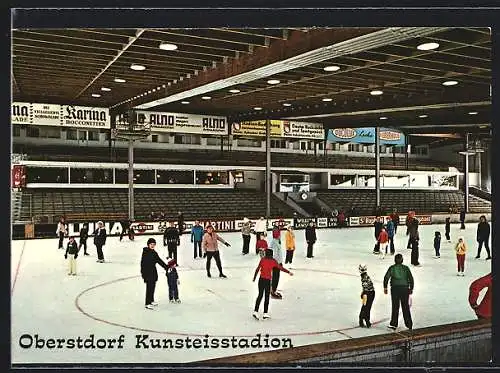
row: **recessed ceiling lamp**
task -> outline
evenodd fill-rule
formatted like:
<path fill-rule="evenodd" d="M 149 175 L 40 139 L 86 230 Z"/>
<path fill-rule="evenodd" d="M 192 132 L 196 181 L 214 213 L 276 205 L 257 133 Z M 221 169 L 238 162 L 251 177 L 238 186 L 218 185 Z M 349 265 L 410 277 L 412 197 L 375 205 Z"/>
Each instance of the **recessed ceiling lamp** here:
<path fill-rule="evenodd" d="M 205 100 L 209 100 L 212 98 L 209 96 L 202 96 L 201 99 Z"/>
<path fill-rule="evenodd" d="M 322 101 L 325 102 L 330 102 L 334 99 L 330 98 L 323 98 Z"/>
<path fill-rule="evenodd" d="M 125 79 L 119 78 L 114 78 L 114 81 L 118 83 L 125 83 L 126 81 Z"/>
<path fill-rule="evenodd" d="M 271 79 L 267 81 L 268 84 L 275 85 L 280 83 L 280 80 L 275 79 Z"/>
<path fill-rule="evenodd" d="M 435 49 L 439 47 L 439 44 L 434 42 L 429 42 L 431 43 L 424 43 L 417 46 L 418 51 L 419 50 L 423 50 L 425 51 L 427 50 L 431 50 Z"/>
<path fill-rule="evenodd" d="M 288 103 L 283 103 L 283 106 L 290 107 L 288 106 L 292 106 L 292 104 Z"/>
<path fill-rule="evenodd" d="M 428 116 L 424 114 L 422 115 L 417 116 L 420 118 L 427 118 Z"/>
<path fill-rule="evenodd" d="M 339 66 L 327 66 L 323 68 L 325 70 L 323 71 L 332 72 L 340 70 L 340 67 Z"/>
<path fill-rule="evenodd" d="M 232 93 L 240 93 L 241 91 L 237 89 L 230 89 L 229 92 Z"/>
<path fill-rule="evenodd" d="M 174 44 L 168 43 L 161 43 L 159 46 L 160 49 L 165 50 L 171 51 L 174 50 L 178 49 L 178 46 Z"/>
<path fill-rule="evenodd" d="M 106 92 L 111 91 L 111 89 L 107 87 L 103 87 L 102 86 L 101 91 L 105 91 Z"/>
<path fill-rule="evenodd" d="M 474 111 L 473 111 L 468 113 L 470 115 L 476 115 L 479 113 Z"/>
<path fill-rule="evenodd" d="M 191 103 L 188 101 L 180 101 L 182 102 L 180 103 L 185 105 Z"/>
<path fill-rule="evenodd" d="M 97 98 L 102 96 L 99 94 L 94 93 L 93 92 L 92 97 L 96 97 Z"/>
<path fill-rule="evenodd" d="M 373 96 L 382 95 L 383 93 L 383 91 L 379 90 L 373 90 L 369 93 Z"/>
<path fill-rule="evenodd" d="M 446 81 L 441 84 L 445 86 L 450 86 L 457 85 L 458 83 L 457 81 L 449 80 L 451 81 Z"/>
<path fill-rule="evenodd" d="M 383 116 L 378 119 L 383 120 L 389 119 L 387 117 Z"/>
<path fill-rule="evenodd" d="M 254 107 L 254 110 L 262 110 L 262 107 Z"/>
<path fill-rule="evenodd" d="M 132 64 L 130 67 L 132 70 L 141 71 L 146 69 L 146 67 L 142 65 L 136 64 Z"/>

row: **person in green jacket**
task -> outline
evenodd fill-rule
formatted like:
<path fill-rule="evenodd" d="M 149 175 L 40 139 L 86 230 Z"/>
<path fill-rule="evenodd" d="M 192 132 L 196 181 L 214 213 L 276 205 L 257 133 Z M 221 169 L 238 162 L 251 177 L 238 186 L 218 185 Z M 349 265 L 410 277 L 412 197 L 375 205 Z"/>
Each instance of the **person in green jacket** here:
<path fill-rule="evenodd" d="M 390 325 L 387 327 L 394 330 L 398 327 L 399 309 L 400 303 L 402 311 L 405 325 L 410 331 L 413 325 L 410 311 L 409 296 L 413 292 L 414 282 L 411 272 L 408 266 L 402 264 L 403 262 L 403 257 L 400 253 L 395 256 L 395 264 L 390 266 L 385 275 L 383 283 L 384 290 L 384 294 L 388 294 L 387 287 L 390 279 L 391 289 L 392 311 Z"/>

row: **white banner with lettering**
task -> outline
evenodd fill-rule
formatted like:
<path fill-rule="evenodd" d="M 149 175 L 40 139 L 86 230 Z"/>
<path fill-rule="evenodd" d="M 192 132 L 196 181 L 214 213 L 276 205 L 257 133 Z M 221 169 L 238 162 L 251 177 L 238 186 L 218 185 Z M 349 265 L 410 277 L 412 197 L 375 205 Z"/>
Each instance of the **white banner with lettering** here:
<path fill-rule="evenodd" d="M 274 137 L 295 138 L 324 140 L 324 126 L 320 123 L 314 123 L 294 121 L 274 120 L 270 120 L 270 136 Z M 250 121 L 236 122 L 232 124 L 232 135 L 248 136 L 265 137 L 266 133 L 266 120 L 258 120 L 256 121 Z"/>

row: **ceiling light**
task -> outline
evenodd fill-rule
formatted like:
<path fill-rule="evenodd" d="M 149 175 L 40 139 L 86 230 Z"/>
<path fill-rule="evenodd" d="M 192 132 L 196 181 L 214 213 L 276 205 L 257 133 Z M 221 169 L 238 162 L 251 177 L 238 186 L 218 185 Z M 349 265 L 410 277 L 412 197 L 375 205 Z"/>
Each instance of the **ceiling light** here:
<path fill-rule="evenodd" d="M 476 115 L 479 113 L 474 111 L 473 111 L 468 113 L 470 115 Z"/>
<path fill-rule="evenodd" d="M 188 104 L 191 102 L 187 101 L 181 101 L 181 104 Z"/>
<path fill-rule="evenodd" d="M 330 98 L 323 98 L 322 101 L 325 102 L 330 102 L 334 99 Z"/>
<path fill-rule="evenodd" d="M 212 98 L 209 96 L 202 96 L 201 98 L 204 100 L 209 100 Z"/>
<path fill-rule="evenodd" d="M 374 90 L 369 93 L 374 96 L 381 95 L 383 94 L 383 91 L 379 90 Z"/>
<path fill-rule="evenodd" d="M 417 116 L 420 118 L 427 118 L 428 116 L 424 114 L 422 115 Z"/>
<path fill-rule="evenodd" d="M 389 119 L 387 117 L 383 116 L 378 119 L 383 120 Z"/>
<path fill-rule="evenodd" d="M 166 85 L 164 84 L 163 83 L 162 88 L 166 88 Z"/>
<path fill-rule="evenodd" d="M 240 90 L 236 89 L 232 89 L 228 91 L 231 93 L 237 93 L 242 92 Z"/>
<path fill-rule="evenodd" d="M 434 42 L 429 42 L 431 43 L 426 43 L 418 45 L 417 48 L 418 50 L 422 50 L 426 51 L 427 50 L 431 50 L 435 49 L 439 47 L 439 44 Z"/>
<path fill-rule="evenodd" d="M 262 110 L 262 107 L 254 107 L 254 110 Z"/>
<path fill-rule="evenodd" d="M 275 85 L 280 83 L 280 80 L 275 79 L 271 79 L 267 81 L 268 84 Z"/>
<path fill-rule="evenodd" d="M 456 85 L 459 83 L 456 81 L 450 80 L 452 81 L 446 81 L 441 84 L 445 86 L 451 86 Z"/>
<path fill-rule="evenodd" d="M 283 106 L 290 107 L 288 106 L 292 106 L 292 104 L 288 103 L 283 103 Z"/>
<path fill-rule="evenodd" d="M 168 50 L 170 51 L 175 50 L 179 47 L 177 45 L 169 43 L 161 43 L 159 46 L 160 49 L 164 50 Z"/>
<path fill-rule="evenodd" d="M 99 94 L 94 93 L 93 92 L 92 97 L 97 97 L 95 98 L 100 97 L 102 96 Z"/>
<path fill-rule="evenodd" d="M 126 81 L 125 79 L 119 78 L 114 78 L 114 81 L 118 83 L 125 83 Z"/>
<path fill-rule="evenodd" d="M 101 91 L 107 91 L 105 92 L 110 91 L 111 91 L 111 89 L 107 87 L 103 87 L 102 86 Z"/>
<path fill-rule="evenodd" d="M 146 67 L 142 65 L 136 64 L 132 64 L 130 67 L 132 70 L 141 71 L 146 69 Z"/>
<path fill-rule="evenodd" d="M 338 66 L 326 66 L 325 68 L 324 66 L 324 71 L 331 72 L 340 70 L 340 67 Z"/>

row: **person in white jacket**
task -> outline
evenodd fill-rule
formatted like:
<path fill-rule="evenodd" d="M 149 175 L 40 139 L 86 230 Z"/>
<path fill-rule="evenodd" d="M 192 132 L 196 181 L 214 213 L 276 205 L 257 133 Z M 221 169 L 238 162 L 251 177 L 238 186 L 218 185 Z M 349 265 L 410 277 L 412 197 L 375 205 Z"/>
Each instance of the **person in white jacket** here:
<path fill-rule="evenodd" d="M 267 223 L 264 217 L 261 217 L 260 219 L 256 221 L 255 226 L 255 232 L 258 242 L 258 238 L 262 236 L 267 230 Z M 260 253 L 256 245 L 256 255 L 258 255 Z"/>
<path fill-rule="evenodd" d="M 64 237 L 65 237 L 67 233 L 66 228 L 65 221 L 63 217 L 61 217 L 58 223 L 56 231 L 56 235 L 59 237 L 58 248 L 59 249 L 64 249 L 63 244 Z"/>
<path fill-rule="evenodd" d="M 279 227 L 277 224 L 273 224 L 272 239 L 270 247 L 273 252 L 273 258 L 281 267 L 283 263 L 283 258 L 281 244 L 281 232 Z M 278 285 L 280 277 L 280 268 L 273 268 L 272 272 L 271 293 L 271 297 L 274 298 L 281 299 L 282 295 L 277 292 Z"/>

